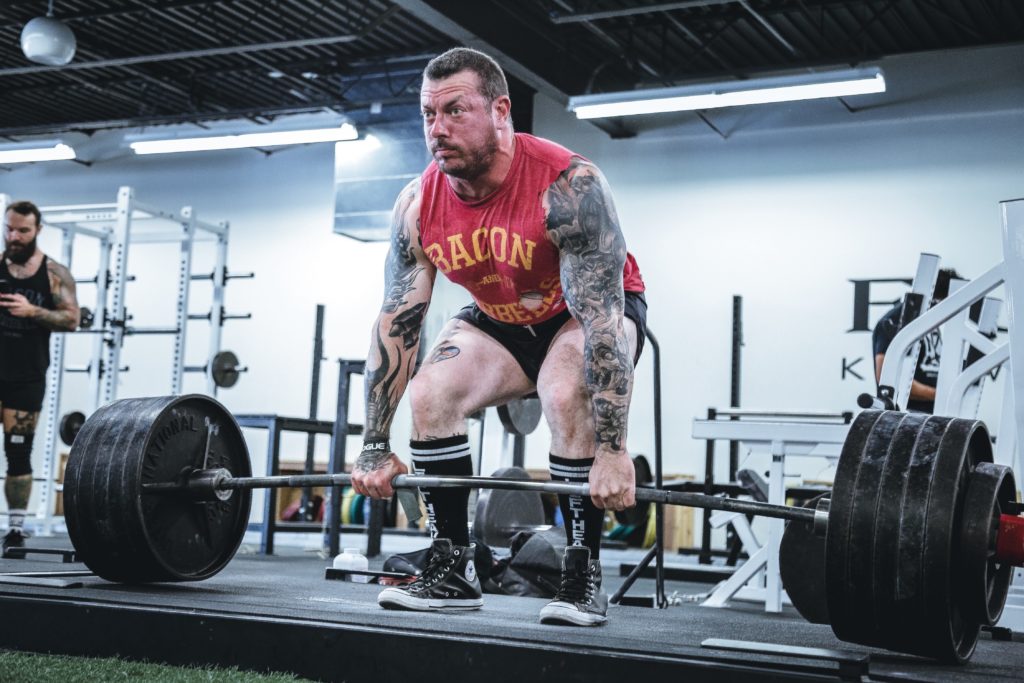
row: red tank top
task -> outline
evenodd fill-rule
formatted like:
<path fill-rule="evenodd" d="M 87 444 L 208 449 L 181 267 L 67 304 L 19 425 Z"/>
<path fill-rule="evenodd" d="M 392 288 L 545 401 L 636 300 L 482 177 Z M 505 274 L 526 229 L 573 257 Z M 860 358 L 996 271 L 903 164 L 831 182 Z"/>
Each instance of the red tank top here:
<path fill-rule="evenodd" d="M 548 236 L 542 199 L 543 194 L 577 155 L 554 142 L 517 132 L 515 154 L 509 171 L 500 188 L 484 199 L 471 202 L 460 199 L 434 161 L 427 167 L 421 179 L 420 238 L 425 253 L 432 263 L 453 282 L 466 288 L 484 314 L 502 322 L 525 325 L 543 322 L 566 309 L 559 274 L 559 253 Z M 633 256 L 628 253 L 623 275 L 624 291 L 644 292 L 644 284 Z"/>

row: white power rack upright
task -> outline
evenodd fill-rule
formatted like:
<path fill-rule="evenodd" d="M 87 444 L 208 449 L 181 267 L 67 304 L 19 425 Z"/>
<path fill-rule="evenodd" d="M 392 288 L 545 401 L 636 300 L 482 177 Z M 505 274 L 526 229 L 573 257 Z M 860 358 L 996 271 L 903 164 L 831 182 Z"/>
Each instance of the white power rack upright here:
<path fill-rule="evenodd" d="M 213 358 L 221 349 L 222 327 L 225 320 L 249 318 L 250 314 L 230 315 L 223 310 L 226 280 L 238 277 L 252 277 L 252 273 L 237 275 L 227 273 L 228 222 L 211 223 L 199 220 L 191 206 L 186 206 L 177 211 L 162 209 L 137 201 L 133 187 L 123 186 L 118 189 L 116 202 L 39 207 L 46 227 L 60 230 L 62 234 L 60 261 L 72 271 L 75 238 L 82 237 L 97 239 L 99 243 L 97 274 L 94 278 L 75 278 L 78 284 L 95 284 L 95 297 L 86 301 L 79 292 L 79 303 L 85 305 L 94 300 L 94 327 L 82 331 L 93 335 L 89 364 L 82 366 L 65 366 L 65 334 L 53 334 L 44 413 L 43 470 L 34 478 L 41 484 L 35 518 L 42 534 L 52 534 L 60 416 L 64 372 L 81 372 L 89 375 L 88 405 L 80 407 L 86 415 L 117 397 L 118 374 L 126 369 L 121 367 L 121 352 L 125 337 L 135 334 L 159 334 L 172 336 L 174 341 L 168 394 L 181 394 L 184 372 L 201 371 L 206 375 L 206 394 L 216 395 L 217 388 L 213 375 Z M 125 306 L 126 284 L 132 279 L 127 272 L 130 244 L 165 243 L 178 245 L 177 290 L 173 323 L 165 327 L 132 327 Z M 208 361 L 199 365 L 185 365 L 187 328 L 190 320 L 209 321 Z M 193 280 L 212 281 L 211 307 L 208 313 L 189 313 L 190 287 Z M 213 273 L 192 273 L 193 250 L 196 242 L 212 242 L 216 247 Z M 10 195 L 0 194 L 0 203 L 5 210 L 11 200 Z"/>

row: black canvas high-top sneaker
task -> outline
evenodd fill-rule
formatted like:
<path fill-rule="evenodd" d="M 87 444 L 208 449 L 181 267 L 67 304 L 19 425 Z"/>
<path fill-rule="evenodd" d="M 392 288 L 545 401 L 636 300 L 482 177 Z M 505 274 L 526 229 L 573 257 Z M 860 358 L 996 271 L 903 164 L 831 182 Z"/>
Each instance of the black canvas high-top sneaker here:
<path fill-rule="evenodd" d="M 31 536 L 21 528 L 11 528 L 0 542 L 0 557 L 6 556 L 8 549 L 24 547 L 25 540 Z"/>
<path fill-rule="evenodd" d="M 474 547 L 454 546 L 449 539 L 434 539 L 425 568 L 413 582 L 405 585 L 388 587 L 378 595 L 378 604 L 385 608 L 425 611 L 436 609 L 479 609 L 483 604 L 481 586 L 477 577 L 474 561 Z"/>
<path fill-rule="evenodd" d="M 540 623 L 588 626 L 600 625 L 608 621 L 606 616 L 608 601 L 607 595 L 601 590 L 602 573 L 599 561 L 591 561 L 589 548 L 582 546 L 568 546 L 565 551 L 563 562 L 560 587 L 555 597 L 540 612 Z"/>

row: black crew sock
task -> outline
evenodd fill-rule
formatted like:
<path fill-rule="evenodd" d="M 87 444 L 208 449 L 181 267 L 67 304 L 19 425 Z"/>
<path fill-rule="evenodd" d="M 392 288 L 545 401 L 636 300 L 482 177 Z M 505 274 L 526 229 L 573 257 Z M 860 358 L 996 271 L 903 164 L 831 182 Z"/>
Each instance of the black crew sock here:
<path fill-rule="evenodd" d="M 589 496 L 558 495 L 558 499 L 566 530 L 567 545 L 589 547 L 591 559 L 598 559 L 600 554 L 600 544 L 605 511 L 596 507 Z M 594 462 L 594 458 L 576 460 L 564 458 L 549 454 L 551 480 L 581 484 L 588 484 L 590 471 Z"/>
<path fill-rule="evenodd" d="M 468 517 L 469 488 L 421 488 L 427 512 L 430 531 L 433 538 L 448 538 L 454 545 L 469 546 Z M 415 474 L 459 476 L 473 476 L 473 467 L 469 444 L 468 435 L 457 435 L 448 438 L 426 441 L 410 441 L 410 447 Z"/>

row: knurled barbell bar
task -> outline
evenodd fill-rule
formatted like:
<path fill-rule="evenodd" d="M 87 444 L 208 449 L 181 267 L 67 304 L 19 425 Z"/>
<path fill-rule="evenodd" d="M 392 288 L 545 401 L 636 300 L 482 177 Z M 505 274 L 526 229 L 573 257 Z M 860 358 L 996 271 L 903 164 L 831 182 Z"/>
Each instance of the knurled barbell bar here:
<path fill-rule="evenodd" d="M 635 491 L 639 501 L 731 511 L 789 520 L 791 524 L 809 525 L 825 532 L 823 570 L 829 622 L 839 639 L 955 662 L 966 661 L 973 652 L 981 626 L 995 622 L 1006 598 L 1012 565 L 1024 564 L 1024 519 L 1003 512 L 1012 508 L 1016 489 L 1010 469 L 993 465 L 988 431 L 980 421 L 885 411 L 865 411 L 853 421 L 842 451 L 828 510 L 793 507 L 642 487 Z M 210 397 L 194 395 L 116 401 L 98 410 L 84 423 L 72 448 L 65 475 L 64 497 L 68 532 L 80 557 L 99 577 L 124 582 L 204 580 L 221 570 L 235 553 L 247 526 L 252 488 L 348 485 L 348 474 L 252 477 L 246 445 L 236 422 L 226 409 Z M 397 487 L 475 487 L 589 496 L 588 485 L 489 478 L 401 475 L 392 482 Z"/>

